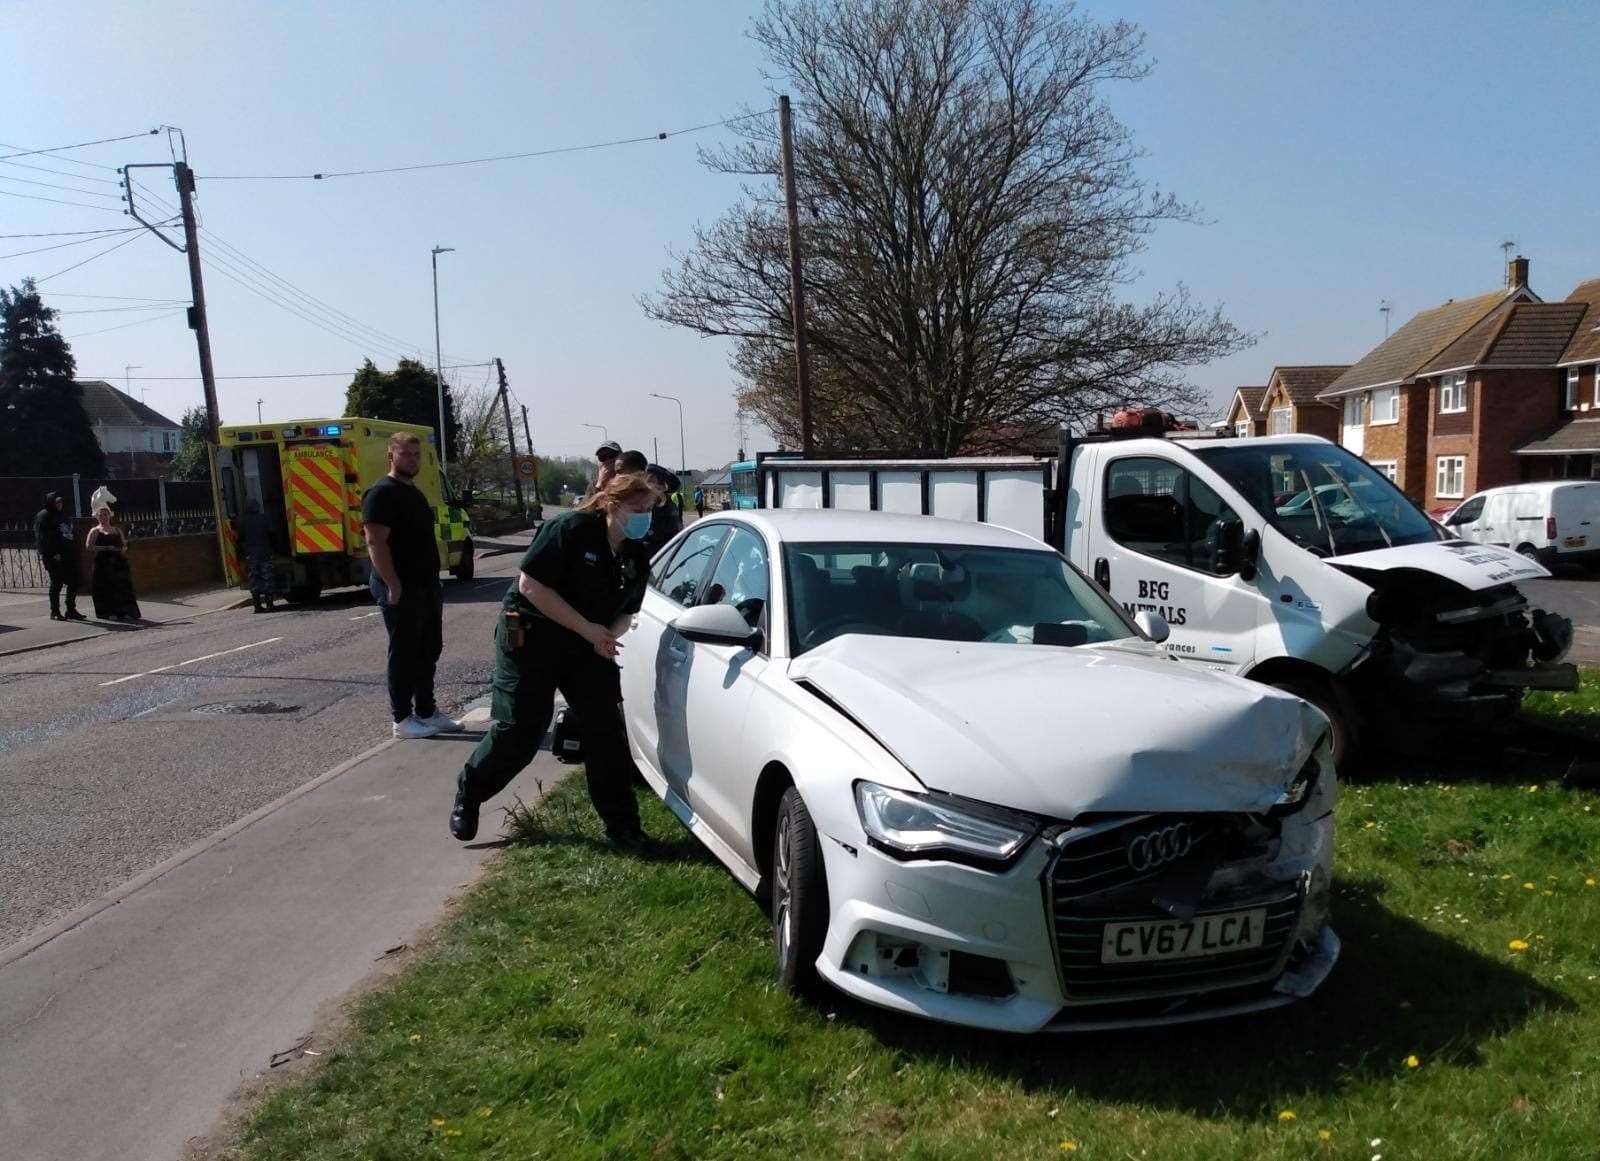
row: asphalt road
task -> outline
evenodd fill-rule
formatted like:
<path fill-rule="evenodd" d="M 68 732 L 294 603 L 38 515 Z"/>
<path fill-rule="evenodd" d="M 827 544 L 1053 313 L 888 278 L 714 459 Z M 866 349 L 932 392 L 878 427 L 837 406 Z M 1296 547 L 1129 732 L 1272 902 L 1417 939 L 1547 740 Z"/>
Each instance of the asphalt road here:
<path fill-rule="evenodd" d="M 257 616 L 247 609 L 105 636 L 0 661 L 0 946 L 4 947 L 382 740 L 391 728 L 383 677 L 386 640 L 382 622 L 364 590 L 327 595 L 317 607 Z M 445 581 L 445 649 L 436 678 L 440 704 L 453 712 L 489 685 L 492 621 L 518 555 L 479 556 L 475 581 Z M 253 709 L 288 707 L 285 712 L 228 712 L 242 703 Z"/>
<path fill-rule="evenodd" d="M 1533 606 L 1569 617 L 1574 625 L 1574 643 L 1567 659 L 1582 665 L 1600 665 L 1600 576 L 1572 570 L 1564 570 L 1560 576 L 1526 583 L 1520 587 Z"/>

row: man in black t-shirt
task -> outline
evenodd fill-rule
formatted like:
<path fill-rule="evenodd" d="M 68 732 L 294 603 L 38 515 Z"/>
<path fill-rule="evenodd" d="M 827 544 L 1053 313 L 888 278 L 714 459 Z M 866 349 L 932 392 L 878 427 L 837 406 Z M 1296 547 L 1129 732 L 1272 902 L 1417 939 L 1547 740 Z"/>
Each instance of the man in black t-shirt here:
<path fill-rule="evenodd" d="M 389 637 L 387 681 L 396 738 L 420 738 L 462 727 L 437 708 L 433 689 L 435 668 L 442 651 L 442 590 L 433 505 L 413 482 L 421 466 L 421 442 L 413 433 L 395 433 L 388 442 L 389 473 L 364 493 L 362 515 L 372 569 L 369 586 L 380 608 Z"/>

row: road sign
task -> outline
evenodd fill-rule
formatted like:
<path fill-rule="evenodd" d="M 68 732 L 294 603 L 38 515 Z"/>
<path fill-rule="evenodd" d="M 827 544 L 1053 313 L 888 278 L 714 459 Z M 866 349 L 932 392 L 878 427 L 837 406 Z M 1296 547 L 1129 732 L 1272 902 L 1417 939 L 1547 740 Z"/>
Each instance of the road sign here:
<path fill-rule="evenodd" d="M 537 477 L 539 460 L 536 455 L 527 454 L 514 456 L 514 470 L 519 479 L 532 480 Z"/>

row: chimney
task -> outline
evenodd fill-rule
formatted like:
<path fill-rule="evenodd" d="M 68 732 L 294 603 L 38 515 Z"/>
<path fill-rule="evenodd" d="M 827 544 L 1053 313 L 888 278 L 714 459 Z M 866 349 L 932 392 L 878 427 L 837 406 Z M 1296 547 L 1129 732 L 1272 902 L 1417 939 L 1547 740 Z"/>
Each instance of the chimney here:
<path fill-rule="evenodd" d="M 1506 280 L 1507 290 L 1514 290 L 1528 286 L 1529 280 L 1529 260 L 1521 255 L 1509 260 L 1507 265 Z"/>

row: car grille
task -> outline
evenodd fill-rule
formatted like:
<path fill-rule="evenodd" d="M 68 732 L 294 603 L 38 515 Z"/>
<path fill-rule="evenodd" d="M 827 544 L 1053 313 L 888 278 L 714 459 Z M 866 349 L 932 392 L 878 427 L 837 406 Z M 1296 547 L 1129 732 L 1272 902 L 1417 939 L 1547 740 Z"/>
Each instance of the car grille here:
<path fill-rule="evenodd" d="M 1234 816 L 1158 815 L 1119 820 L 1067 836 L 1045 879 L 1062 985 L 1069 1004 L 1087 1004 L 1186 994 L 1236 987 L 1275 977 L 1283 968 L 1301 903 L 1299 887 L 1262 880 L 1255 886 L 1197 898 L 1195 916 L 1261 908 L 1267 910 L 1264 937 L 1261 947 L 1201 957 L 1115 964 L 1101 963 L 1102 930 L 1109 923 L 1172 919 L 1150 899 L 1169 872 L 1207 879 L 1214 868 L 1259 853 L 1245 837 L 1244 820 Z M 1185 858 L 1154 870 L 1138 872 L 1129 865 L 1128 848 L 1134 837 L 1187 821 L 1195 838 Z"/>

